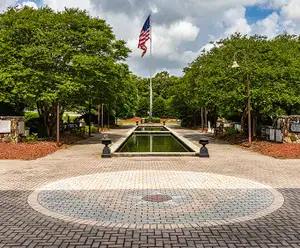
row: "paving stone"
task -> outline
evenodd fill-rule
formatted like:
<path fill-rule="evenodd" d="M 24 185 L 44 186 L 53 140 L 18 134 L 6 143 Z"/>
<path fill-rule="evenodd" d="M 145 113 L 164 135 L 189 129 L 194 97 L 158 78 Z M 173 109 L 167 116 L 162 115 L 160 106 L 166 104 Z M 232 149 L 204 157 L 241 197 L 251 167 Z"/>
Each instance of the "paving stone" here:
<path fill-rule="evenodd" d="M 212 137 L 193 131 L 181 129 L 175 131 L 197 144 L 199 137 L 207 137 L 211 140 L 208 146 L 211 158 L 203 159 L 195 157 L 169 157 L 115 158 L 103 160 L 98 157 L 103 147 L 100 143 L 101 136 L 97 136 L 47 157 L 33 161 L 0 161 L 0 247 L 300 247 L 300 179 L 300 160 L 280 160 L 267 157 L 220 142 Z M 77 217 L 79 211 L 90 219 L 102 217 L 106 221 L 114 220 L 114 226 L 89 225 L 47 215 L 35 210 L 27 202 L 29 196 L 36 191 L 52 184 L 57 186 L 71 183 L 78 190 L 54 192 L 38 192 L 41 201 L 39 205 L 68 217 L 70 213 Z M 222 224 L 217 218 L 249 216 L 254 212 L 265 211 L 275 200 L 274 192 L 279 192 L 284 198 L 283 205 L 251 220 L 237 221 Z M 169 201 L 143 203 L 136 208 L 135 204 L 147 194 L 153 194 L 153 184 L 160 190 L 156 195 L 163 194 L 172 197 L 177 205 L 172 207 Z M 205 226 L 189 225 L 194 219 L 215 220 L 214 225 Z M 112 131 L 109 135 L 114 141 L 126 134 L 126 129 Z M 223 183 L 223 191 L 213 187 L 218 183 L 208 183 L 219 179 L 230 178 L 227 185 Z M 87 175 L 101 175 L 93 183 Z M 118 187 L 105 189 L 104 184 L 114 186 L 123 178 Z M 161 218 L 161 223 L 152 228 L 151 223 Z M 64 206 L 72 206 L 74 212 L 70 211 L 66 213 Z M 84 180 L 88 182 L 89 188 L 81 187 Z M 55 208 L 49 199 L 53 199 L 59 207 Z M 128 222 L 118 226 L 122 218 Z M 88 208 L 84 201 L 94 203 Z M 230 191 L 230 185 L 240 186 Z M 130 186 L 122 189 L 121 184 Z M 99 205 L 104 207 L 100 213 Z M 206 187 L 200 187 L 202 181 Z M 81 175 L 83 180 L 77 180 Z M 131 188 L 134 185 L 142 187 Z M 132 225 L 133 220 L 138 224 Z M 89 189 L 96 186 L 96 190 Z M 101 187 L 101 194 L 97 192 Z M 239 183 L 245 186 L 241 188 Z"/>

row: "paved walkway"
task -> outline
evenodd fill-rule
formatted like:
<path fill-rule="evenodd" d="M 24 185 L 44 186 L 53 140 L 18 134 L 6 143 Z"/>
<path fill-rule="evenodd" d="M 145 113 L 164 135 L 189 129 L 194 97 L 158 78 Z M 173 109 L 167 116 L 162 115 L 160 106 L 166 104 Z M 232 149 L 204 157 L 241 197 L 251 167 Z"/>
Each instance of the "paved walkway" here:
<path fill-rule="evenodd" d="M 100 154 L 103 147 L 100 143 L 100 135 L 44 158 L 33 161 L 0 161 L 0 247 L 300 247 L 300 160 L 279 160 L 271 158 L 220 142 L 209 136 L 211 144 L 208 145 L 211 157 L 207 160 L 196 157 L 144 157 L 101 159 Z M 183 129 L 174 130 L 198 145 L 199 138 L 206 136 L 197 132 Z M 124 136 L 126 129 L 119 129 L 109 132 L 109 136 L 115 141 Z"/>

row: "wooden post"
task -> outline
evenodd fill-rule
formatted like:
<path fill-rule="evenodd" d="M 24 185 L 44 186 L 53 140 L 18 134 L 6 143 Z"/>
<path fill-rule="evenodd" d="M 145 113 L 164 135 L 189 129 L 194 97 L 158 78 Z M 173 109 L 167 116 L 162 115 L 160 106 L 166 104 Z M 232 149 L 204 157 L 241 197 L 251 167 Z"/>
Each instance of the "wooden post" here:
<path fill-rule="evenodd" d="M 203 111 L 203 107 L 201 107 L 201 128 L 203 132 L 204 126 L 204 120 Z"/>
<path fill-rule="evenodd" d="M 101 131 L 105 130 L 104 129 L 104 125 L 103 127 L 104 124 L 103 122 L 104 120 L 104 104 L 102 104 L 102 108 L 101 121 Z"/>
<path fill-rule="evenodd" d="M 100 126 L 100 116 L 101 108 L 99 103 L 98 106 L 98 122 L 97 120 L 98 128 L 98 132 L 100 132 L 101 131 Z"/>
<path fill-rule="evenodd" d="M 107 125 L 109 129 L 109 116 L 110 112 L 109 109 L 109 105 L 108 107 L 108 115 L 107 113 L 108 119 L 108 124 Z"/>
<path fill-rule="evenodd" d="M 91 99 L 89 99 L 89 107 L 88 105 L 89 111 L 89 136 L 91 136 Z"/>
<path fill-rule="evenodd" d="M 252 127 L 252 136 L 254 136 L 255 138 L 256 134 L 256 129 L 257 117 L 255 116 L 253 116 Z"/>
<path fill-rule="evenodd" d="M 205 124 L 204 125 L 206 129 L 208 125 L 208 117 L 207 119 L 208 112 L 206 107 L 204 108 L 205 114 Z"/>
<path fill-rule="evenodd" d="M 58 101 L 57 106 L 57 125 L 56 136 L 56 140 L 57 146 L 59 146 L 60 140 L 60 105 Z"/>

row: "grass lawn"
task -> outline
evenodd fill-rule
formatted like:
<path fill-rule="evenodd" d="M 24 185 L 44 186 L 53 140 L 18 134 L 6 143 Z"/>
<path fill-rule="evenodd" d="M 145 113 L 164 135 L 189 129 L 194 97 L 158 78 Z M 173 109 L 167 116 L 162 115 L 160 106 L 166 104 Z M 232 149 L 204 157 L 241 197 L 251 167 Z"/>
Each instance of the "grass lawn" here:
<path fill-rule="evenodd" d="M 121 121 L 123 122 L 118 122 L 118 125 L 136 125 L 136 122 L 128 121 L 129 122 L 125 121 Z"/>

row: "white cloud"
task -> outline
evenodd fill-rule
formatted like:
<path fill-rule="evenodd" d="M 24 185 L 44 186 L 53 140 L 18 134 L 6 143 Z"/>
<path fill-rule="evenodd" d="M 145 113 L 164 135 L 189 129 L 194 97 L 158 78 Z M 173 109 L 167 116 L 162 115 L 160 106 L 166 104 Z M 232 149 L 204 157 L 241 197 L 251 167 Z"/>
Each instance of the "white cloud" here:
<path fill-rule="evenodd" d="M 265 35 L 271 38 L 275 37 L 279 32 L 280 30 L 279 22 L 280 16 L 275 12 L 269 15 L 269 16 L 262 20 L 257 21 L 252 27 L 254 32 L 252 33 L 255 33 Z"/>
<path fill-rule="evenodd" d="M 171 25 L 169 29 L 167 30 L 167 34 L 171 36 L 173 38 L 180 40 L 184 40 L 191 41 L 195 40 L 198 35 L 199 31 L 199 28 L 195 26 L 191 23 L 186 21 L 181 21 Z"/>
<path fill-rule="evenodd" d="M 178 48 L 183 41 L 194 41 L 197 36 L 199 32 L 199 28 L 190 23 L 186 21 L 181 21 L 171 25 L 170 27 L 166 26 L 167 25 L 157 26 L 155 25 L 153 28 L 152 41 L 153 39 L 153 55 L 157 57 L 163 57 L 161 58 L 167 57 L 174 61 L 183 59 L 178 55 Z M 136 49 L 138 42 L 138 35 L 137 37 L 138 31 L 132 34 L 135 38 L 128 40 L 128 45 L 133 51 L 132 57 L 140 57 L 141 52 Z M 184 57 L 188 55 L 188 50 L 186 54 L 182 54 Z M 150 47 L 150 40 L 148 43 L 148 50 Z"/>
<path fill-rule="evenodd" d="M 0 13 L 6 10 L 8 7 L 13 6 L 15 5 L 16 1 L 14 0 L 0 0 Z"/>
<path fill-rule="evenodd" d="M 199 32 L 199 28 L 190 23 L 186 21 L 182 21 L 174 23 L 169 27 L 164 25 L 160 26 L 153 27 L 153 41 L 154 55 L 161 56 L 161 57 L 168 56 L 172 58 L 175 52 L 177 52 L 178 48 L 183 41 L 193 41 L 197 37 Z"/>
<path fill-rule="evenodd" d="M 284 29 L 287 33 L 291 34 L 295 34 L 299 32 L 296 31 L 297 27 L 296 23 L 291 20 L 286 20 L 282 22 L 282 23 L 283 31 Z M 299 30 L 299 25 L 298 28 Z"/>
<path fill-rule="evenodd" d="M 282 7 L 281 14 L 281 15 L 287 19 L 300 21 L 300 1 L 298 0 L 289 0 L 289 1 L 286 5 Z"/>
<path fill-rule="evenodd" d="M 288 3 L 288 0 L 262 0 L 262 6 L 266 8 L 273 9 L 280 9 L 280 8 Z"/>
<path fill-rule="evenodd" d="M 61 11 L 65 9 L 65 7 L 72 8 L 86 9 L 87 10 L 93 12 L 93 10 L 92 5 L 90 0 L 44 0 L 43 3 L 45 5 L 55 10 Z"/>
<path fill-rule="evenodd" d="M 31 7 L 35 9 L 38 9 L 38 7 L 36 3 L 34 2 L 28 1 L 24 1 L 26 2 L 22 2 L 22 4 L 20 5 L 25 6 Z"/>
<path fill-rule="evenodd" d="M 152 11 L 153 29 L 153 72 L 163 69 L 167 69 L 171 74 L 182 75 L 182 68 L 198 56 L 204 48 L 209 51 L 213 46 L 209 41 L 221 39 L 226 37 L 236 32 L 240 32 L 243 34 L 253 34 L 258 33 L 273 37 L 285 30 L 290 33 L 294 34 L 300 31 L 300 0 L 183 0 L 96 0 L 44 0 L 42 4 L 47 5 L 55 10 L 62 10 L 66 7 L 71 7 L 89 10 L 92 15 L 105 19 L 108 24 L 112 27 L 117 39 L 124 39 L 132 51 L 128 63 L 133 72 L 143 76 L 149 76 L 149 50 L 144 59 L 140 58 L 141 50 L 137 48 L 139 34 L 142 26 L 150 10 Z M 262 8 L 275 9 L 275 12 L 251 25 L 247 22 L 246 15 L 246 8 L 255 5 Z M 9 6 L 15 4 L 16 0 L 0 0 L 0 11 Z M 28 2 L 33 0 L 24 0 Z"/>
<path fill-rule="evenodd" d="M 226 29 L 224 33 L 227 35 L 230 35 L 236 32 L 239 32 L 243 34 L 248 34 L 252 31 L 251 30 L 250 24 L 249 26 L 245 17 L 246 9 L 246 8 L 242 6 L 234 8 L 232 8 L 226 11 L 224 15 L 223 21 L 225 25 Z"/>

